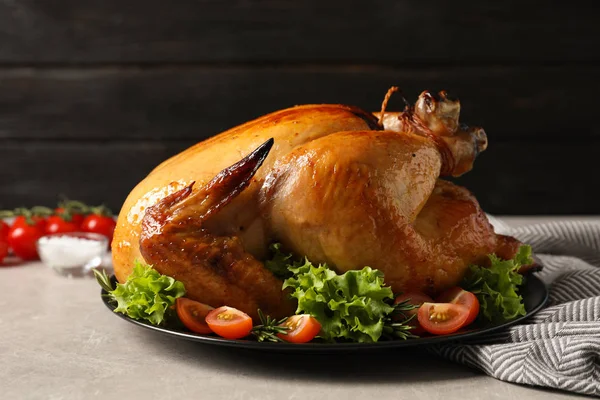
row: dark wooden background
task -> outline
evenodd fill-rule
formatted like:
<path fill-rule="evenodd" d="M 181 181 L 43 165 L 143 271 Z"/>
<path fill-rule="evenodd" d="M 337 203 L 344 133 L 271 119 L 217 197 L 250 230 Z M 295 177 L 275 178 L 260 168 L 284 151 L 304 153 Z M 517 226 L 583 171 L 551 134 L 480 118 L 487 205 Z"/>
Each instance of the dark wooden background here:
<path fill-rule="evenodd" d="M 145 0 L 0 0 L 0 208 L 39 204 L 54 205 L 59 193 L 94 203 L 104 202 L 117 211 L 130 189 L 158 163 L 194 143 L 259 115 L 295 104 L 329 102 L 352 104 L 376 111 L 388 87 L 397 84 L 412 101 L 423 89 L 445 89 L 462 100 L 462 121 L 485 127 L 491 144 L 477 162 L 475 170 L 458 180 L 476 194 L 486 211 L 501 214 L 599 214 L 600 206 L 597 191 L 600 156 L 599 100 L 600 84 L 600 14 L 592 2 L 505 1 L 501 2 L 393 1 L 311 1 L 191 0 L 183 1 Z M 402 107 L 398 98 L 391 106 Z"/>

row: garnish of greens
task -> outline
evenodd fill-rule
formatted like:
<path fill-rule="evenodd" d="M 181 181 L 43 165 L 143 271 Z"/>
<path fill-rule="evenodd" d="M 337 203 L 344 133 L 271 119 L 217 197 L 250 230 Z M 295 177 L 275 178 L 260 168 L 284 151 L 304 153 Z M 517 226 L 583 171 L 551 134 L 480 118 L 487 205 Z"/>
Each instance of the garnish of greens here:
<path fill-rule="evenodd" d="M 460 286 L 464 289 L 470 291 L 476 295 L 480 303 L 480 316 L 495 323 L 507 321 L 526 314 L 522 296 L 518 294 L 518 288 L 523 282 L 523 276 L 517 272 L 522 265 L 532 264 L 532 248 L 527 245 L 522 245 L 513 260 L 502 260 L 493 254 L 489 255 L 491 267 L 483 267 L 475 265 L 470 266 L 464 279 Z"/>
<path fill-rule="evenodd" d="M 289 289 L 292 295 L 298 302 L 296 314 L 311 314 L 323 326 L 318 337 L 326 341 L 376 342 L 381 339 L 408 339 L 416 336 L 410 333 L 413 316 L 408 312 L 417 308 L 407 300 L 393 305 L 394 295 L 391 288 L 384 285 L 383 272 L 368 267 L 339 274 L 324 264 L 315 265 L 305 258 L 301 260 L 282 252 L 280 243 L 270 246 L 271 258 L 265 262 L 265 266 L 284 281 L 282 290 Z M 176 299 L 185 295 L 185 289 L 183 283 L 160 273 L 150 266 L 136 261 L 132 273 L 124 284 L 117 283 L 115 288 L 104 271 L 93 270 L 98 282 L 107 293 L 110 301 L 117 304 L 115 310 L 137 320 L 145 320 L 155 325 L 162 325 L 171 313 Z M 532 264 L 532 248 L 524 244 L 512 260 L 502 260 L 493 254 L 489 255 L 491 265 L 487 267 L 474 265 L 470 266 L 460 286 L 476 295 L 480 303 L 480 317 L 495 323 L 508 321 L 526 313 L 522 296 L 518 294 L 518 288 L 523 282 L 524 278 L 518 271 L 522 265 Z M 258 310 L 261 323 L 253 327 L 251 333 L 260 342 L 265 341 L 280 342 L 278 335 L 286 334 L 289 328 L 282 325 L 287 318 L 276 320 Z"/>
<path fill-rule="evenodd" d="M 125 314 L 134 319 L 147 321 L 154 325 L 164 324 L 165 318 L 172 312 L 171 308 L 178 297 L 184 296 L 185 290 L 183 283 L 160 273 L 149 266 L 136 261 L 132 273 L 124 284 L 118 283 L 114 289 L 105 271 L 93 270 L 96 278 L 101 287 L 106 291 L 110 301 L 118 305 L 113 311 Z"/>
<path fill-rule="evenodd" d="M 290 328 L 286 326 L 279 326 L 287 320 L 287 317 L 280 320 L 277 320 L 269 316 L 265 316 L 261 309 L 257 310 L 261 323 L 262 324 L 257 325 L 252 328 L 251 334 L 255 336 L 259 342 L 267 341 L 274 342 L 280 342 L 284 341 L 277 336 L 279 334 L 287 334 L 287 332 Z"/>
<path fill-rule="evenodd" d="M 394 305 L 394 309 L 391 313 L 385 320 L 382 336 L 391 340 L 398 339 L 405 340 L 411 338 L 418 338 L 418 336 L 411 333 L 410 330 L 415 327 L 410 324 L 410 321 L 416 318 L 416 314 L 408 315 L 407 312 L 416 309 L 418 307 L 410 303 L 409 299 L 406 300 Z"/>
<path fill-rule="evenodd" d="M 298 300 L 297 314 L 306 313 L 316 318 L 323 325 L 319 337 L 327 341 L 339 339 L 360 342 L 376 342 L 383 336 L 404 339 L 413 336 L 407 331 L 413 327 L 405 323 L 410 318 L 400 318 L 392 319 L 392 314 L 398 314 L 414 307 L 407 303 L 401 303 L 395 308 L 392 304 L 394 295 L 390 287 L 384 286 L 383 275 L 380 271 L 365 267 L 361 270 L 348 271 L 340 275 L 325 265 L 314 266 L 307 258 L 302 261 L 293 261 L 291 255 L 282 254 L 279 243 L 271 246 L 273 256 L 265 265 L 278 276 L 285 279 L 283 289 L 290 288 L 292 297 Z"/>
<path fill-rule="evenodd" d="M 265 261 L 265 267 L 274 274 L 277 278 L 284 279 L 289 278 L 292 274 L 288 268 L 293 265 L 294 261 L 291 253 L 286 254 L 281 251 L 281 243 L 274 243 L 269 246 L 271 258 Z"/>

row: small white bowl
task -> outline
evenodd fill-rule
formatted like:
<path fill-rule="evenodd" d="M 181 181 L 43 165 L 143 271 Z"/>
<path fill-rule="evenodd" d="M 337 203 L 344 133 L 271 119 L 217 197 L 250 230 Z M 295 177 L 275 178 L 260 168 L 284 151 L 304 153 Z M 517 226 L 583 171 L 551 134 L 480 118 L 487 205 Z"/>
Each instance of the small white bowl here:
<path fill-rule="evenodd" d="M 38 253 L 42 262 L 47 266 L 53 269 L 61 275 L 72 277 L 78 277 L 87 275 L 92 268 L 100 266 L 108 248 L 108 238 L 99 234 L 83 232 L 73 232 L 71 233 L 58 233 L 46 235 L 40 238 L 36 243 Z"/>

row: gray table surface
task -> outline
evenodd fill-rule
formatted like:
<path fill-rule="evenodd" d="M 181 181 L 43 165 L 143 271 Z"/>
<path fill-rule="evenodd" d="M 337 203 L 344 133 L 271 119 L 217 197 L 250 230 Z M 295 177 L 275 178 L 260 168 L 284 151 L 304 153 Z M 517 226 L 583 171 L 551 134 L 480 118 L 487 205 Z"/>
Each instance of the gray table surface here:
<path fill-rule="evenodd" d="M 479 372 L 429 355 L 418 349 L 405 349 L 367 354 L 315 355 L 276 354 L 220 348 L 171 338 L 137 327 L 118 318 L 106 309 L 99 295 L 99 287 L 92 278 L 65 279 L 38 262 L 0 268 L 0 399 L 7 399 L 179 399 L 379 399 L 507 399 L 553 399 L 579 397 L 561 392 L 521 386 L 498 381 Z M 514 225 L 563 218 L 553 217 L 515 217 L 504 219 Z"/>

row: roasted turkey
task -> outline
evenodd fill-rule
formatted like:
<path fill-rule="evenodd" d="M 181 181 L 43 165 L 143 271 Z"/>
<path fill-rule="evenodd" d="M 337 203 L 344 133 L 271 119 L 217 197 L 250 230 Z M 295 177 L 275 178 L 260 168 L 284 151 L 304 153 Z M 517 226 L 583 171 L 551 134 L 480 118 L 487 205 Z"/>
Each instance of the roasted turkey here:
<path fill-rule="evenodd" d="M 281 289 L 283 283 L 262 265 L 271 242 L 280 242 L 285 249 L 317 263 L 325 263 L 340 272 L 367 266 L 381 270 L 393 291 L 418 290 L 433 295 L 460 282 L 469 264 L 486 262 L 489 252 L 511 259 L 521 244 L 513 238 L 496 234 L 474 196 L 466 189 L 439 178 L 443 176 L 458 176 L 470 170 L 477 155 L 488 147 L 486 135 L 482 128 L 471 128 L 459 123 L 460 103 L 441 92 L 437 96 L 425 90 L 413 106 L 407 106 L 403 112 L 385 112 L 388 95 L 380 113 L 369 113 L 355 107 L 340 105 L 305 105 L 274 112 L 203 141 L 162 163 L 134 188 L 123 205 L 112 244 L 114 268 L 118 281 L 125 281 L 136 259 L 143 260 L 162 273 L 183 281 L 188 297 L 216 307 L 225 304 L 242 310 L 255 317 L 258 308 L 276 317 L 292 314 L 295 309 L 293 301 Z"/>

